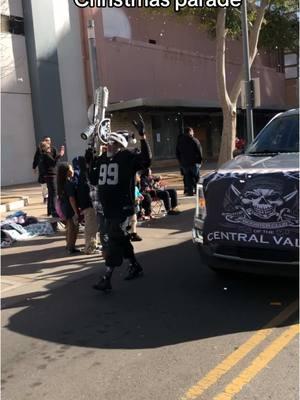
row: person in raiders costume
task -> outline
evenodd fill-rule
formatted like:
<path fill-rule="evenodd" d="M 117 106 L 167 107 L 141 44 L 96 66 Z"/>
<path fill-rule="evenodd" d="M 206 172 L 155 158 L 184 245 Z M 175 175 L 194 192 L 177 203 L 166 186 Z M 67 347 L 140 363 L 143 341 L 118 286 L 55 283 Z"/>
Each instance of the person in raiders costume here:
<path fill-rule="evenodd" d="M 137 171 L 149 167 L 151 163 L 151 153 L 149 145 L 146 140 L 145 131 L 145 125 L 140 114 L 138 122 L 132 121 L 140 136 L 141 147 L 140 151 L 131 151 L 125 148 L 128 146 L 129 135 L 127 131 L 119 131 L 110 133 L 108 137 L 107 151 L 95 160 L 90 176 L 91 183 L 98 186 L 99 199 L 103 208 L 105 223 L 105 229 L 107 237 L 107 243 L 103 251 L 106 267 L 105 273 L 93 287 L 95 290 L 107 291 L 111 290 L 111 278 L 115 267 L 120 267 L 124 259 L 129 259 L 128 275 L 124 278 L 128 280 L 136 278 L 142 274 L 143 270 L 135 257 L 134 250 L 130 240 L 130 236 L 128 231 L 129 217 L 133 215 L 135 211 L 135 176 Z"/>

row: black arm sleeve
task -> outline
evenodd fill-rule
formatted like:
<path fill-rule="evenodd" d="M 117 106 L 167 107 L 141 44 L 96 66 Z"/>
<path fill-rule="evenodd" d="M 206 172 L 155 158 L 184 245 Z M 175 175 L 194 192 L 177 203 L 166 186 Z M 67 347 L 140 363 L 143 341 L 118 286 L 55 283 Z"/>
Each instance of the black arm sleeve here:
<path fill-rule="evenodd" d="M 90 183 L 95 186 L 98 184 L 99 176 L 99 159 L 98 157 L 94 157 L 90 162 L 89 166 L 88 177 Z"/>
<path fill-rule="evenodd" d="M 200 159 L 200 163 L 202 163 L 203 157 L 202 147 L 199 141 L 199 149 Z"/>
<path fill-rule="evenodd" d="M 198 160 L 200 160 L 197 162 L 202 163 L 203 156 L 202 153 L 202 147 L 199 140 L 198 140 L 196 141 L 195 142 L 195 147 L 197 155 Z"/>
<path fill-rule="evenodd" d="M 134 163 L 134 167 L 135 171 L 137 171 L 145 169 L 150 167 L 151 163 L 152 156 L 151 151 L 149 144 L 145 139 L 141 139 L 141 149 L 140 153 L 137 153 L 133 156 L 135 156 Z"/>
<path fill-rule="evenodd" d="M 60 154 L 57 153 L 57 150 L 54 146 L 51 150 L 51 152 L 53 159 L 55 159 L 57 161 L 61 158 Z"/>
<path fill-rule="evenodd" d="M 177 142 L 176 149 L 176 157 L 179 162 L 180 162 L 180 156 L 179 145 Z"/>
<path fill-rule="evenodd" d="M 40 159 L 40 152 L 39 148 L 38 148 L 35 153 L 32 166 L 33 169 L 36 169 L 39 163 Z"/>

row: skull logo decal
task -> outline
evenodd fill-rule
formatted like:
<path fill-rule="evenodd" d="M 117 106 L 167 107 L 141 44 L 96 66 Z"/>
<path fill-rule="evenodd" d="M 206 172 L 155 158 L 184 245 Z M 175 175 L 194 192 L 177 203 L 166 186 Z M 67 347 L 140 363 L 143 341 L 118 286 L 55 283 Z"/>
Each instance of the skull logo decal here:
<path fill-rule="evenodd" d="M 224 215 L 226 220 L 235 223 L 241 223 L 250 226 L 270 229 L 281 226 L 294 226 L 298 224 L 297 211 L 296 213 L 294 204 L 297 204 L 297 189 L 285 194 L 283 180 L 260 178 L 247 180 L 242 188 L 238 190 L 237 185 L 231 184 L 229 189 L 225 197 L 224 208 Z"/>
<path fill-rule="evenodd" d="M 266 220 L 273 216 L 277 214 L 277 209 L 284 204 L 284 200 L 281 193 L 272 189 L 267 189 L 260 188 L 245 192 L 241 200 L 242 204 L 247 208 L 250 208 L 252 214 L 256 215 L 258 217 Z"/>

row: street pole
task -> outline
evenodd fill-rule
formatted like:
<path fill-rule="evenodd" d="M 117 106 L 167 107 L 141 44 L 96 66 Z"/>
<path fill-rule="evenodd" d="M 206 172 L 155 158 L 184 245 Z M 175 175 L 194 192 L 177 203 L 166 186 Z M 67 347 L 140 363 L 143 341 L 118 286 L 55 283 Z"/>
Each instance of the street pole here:
<path fill-rule="evenodd" d="M 88 31 L 89 53 L 90 63 L 91 75 L 92 89 L 93 95 L 95 94 L 96 90 L 99 86 L 99 77 L 98 72 L 97 57 L 95 31 L 95 25 L 94 20 L 89 20 L 88 23 Z"/>
<path fill-rule="evenodd" d="M 97 54 L 96 44 L 95 27 L 95 23 L 93 19 L 88 21 L 88 28 L 87 26 L 88 34 L 89 54 L 90 64 L 91 78 L 92 88 L 92 92 L 94 108 L 93 117 L 93 123 L 96 124 L 99 111 L 99 96 L 97 96 L 97 89 L 99 88 L 100 82 L 98 73 Z M 94 140 L 94 146 L 96 153 L 100 155 L 102 152 L 102 147 L 99 141 L 98 135 Z"/>
<path fill-rule="evenodd" d="M 246 94 L 246 109 L 247 131 L 247 138 L 248 144 L 251 143 L 254 138 L 253 118 L 253 114 L 251 96 L 251 75 L 249 59 L 249 47 L 248 34 L 247 11 L 247 0 L 242 0 L 242 6 L 241 10 L 242 12 L 241 17 L 242 25 L 243 47 L 244 62 L 245 70 Z"/>

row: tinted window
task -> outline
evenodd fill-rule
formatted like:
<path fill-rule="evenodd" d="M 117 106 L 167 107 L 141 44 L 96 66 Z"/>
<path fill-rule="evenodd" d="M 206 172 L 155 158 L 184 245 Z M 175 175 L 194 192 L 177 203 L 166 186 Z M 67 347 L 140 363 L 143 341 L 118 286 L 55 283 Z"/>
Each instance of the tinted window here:
<path fill-rule="evenodd" d="M 257 137 L 250 145 L 246 152 L 247 153 L 260 153 L 283 152 L 299 152 L 299 115 L 289 115 L 291 116 L 281 117 L 277 118 L 264 128 Z"/>

